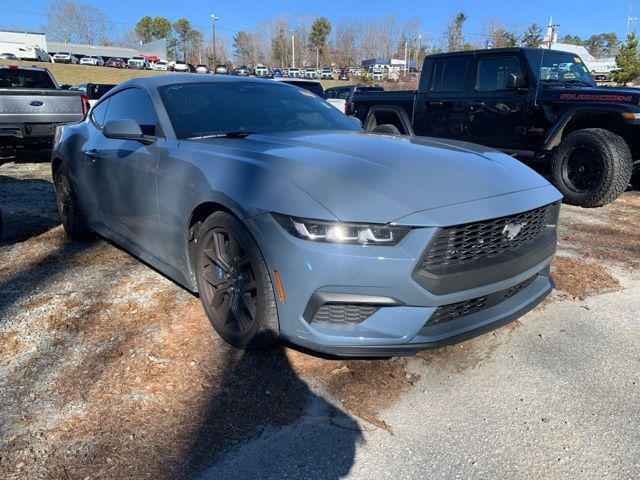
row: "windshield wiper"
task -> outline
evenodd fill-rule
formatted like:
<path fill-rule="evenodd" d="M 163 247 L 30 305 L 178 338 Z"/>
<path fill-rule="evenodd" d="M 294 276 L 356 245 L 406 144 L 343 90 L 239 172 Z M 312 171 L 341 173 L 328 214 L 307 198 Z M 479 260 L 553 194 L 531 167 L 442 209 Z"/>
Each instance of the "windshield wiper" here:
<path fill-rule="evenodd" d="M 237 131 L 219 132 L 200 136 L 188 137 L 188 139 L 193 140 L 205 139 L 214 138 L 244 138 L 248 136 L 256 133 L 256 132 L 244 130 L 239 130 Z"/>

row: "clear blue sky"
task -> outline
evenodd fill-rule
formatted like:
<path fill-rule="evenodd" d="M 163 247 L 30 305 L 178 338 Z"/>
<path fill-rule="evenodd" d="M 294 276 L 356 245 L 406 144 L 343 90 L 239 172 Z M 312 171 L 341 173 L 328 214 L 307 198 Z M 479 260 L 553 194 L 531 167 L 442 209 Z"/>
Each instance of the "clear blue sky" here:
<path fill-rule="evenodd" d="M 251 29 L 263 19 L 286 13 L 293 15 L 327 16 L 331 21 L 343 17 L 379 17 L 392 12 L 400 21 L 414 17 L 420 17 L 425 33 L 432 37 L 440 37 L 452 15 L 459 11 L 465 11 L 470 17 L 465 30 L 470 34 L 481 32 L 483 21 L 496 17 L 501 19 L 505 24 L 520 27 L 535 21 L 540 24 L 546 24 L 550 15 L 559 25 L 559 36 L 569 33 L 580 36 L 609 31 L 624 35 L 629 2 L 625 0 L 465 0 L 419 0 L 403 1 L 383 0 L 242 0 L 230 1 L 178 0 L 80 0 L 94 5 L 109 15 L 118 27 L 134 24 L 143 15 L 163 15 L 172 21 L 185 16 L 197 27 L 209 26 L 209 13 L 215 13 L 220 19 L 217 25 L 229 38 L 239 29 Z M 50 0 L 24 0 L 20 1 L 2 0 L 0 4 L 0 26 L 5 28 L 19 26 L 37 30 L 45 21 L 45 16 L 36 12 L 45 12 Z M 640 16 L 640 0 L 633 0 L 633 16 Z"/>

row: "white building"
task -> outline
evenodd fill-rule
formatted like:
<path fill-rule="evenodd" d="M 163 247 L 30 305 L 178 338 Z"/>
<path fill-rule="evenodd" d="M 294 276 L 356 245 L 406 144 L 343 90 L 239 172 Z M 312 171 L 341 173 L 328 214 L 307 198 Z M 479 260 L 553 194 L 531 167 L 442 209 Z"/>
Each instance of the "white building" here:
<path fill-rule="evenodd" d="M 22 47 L 38 47 L 45 51 L 48 51 L 46 36 L 44 33 L 36 32 L 26 32 L 6 30 L 0 32 L 0 53 L 12 53 L 18 55 L 18 50 Z"/>

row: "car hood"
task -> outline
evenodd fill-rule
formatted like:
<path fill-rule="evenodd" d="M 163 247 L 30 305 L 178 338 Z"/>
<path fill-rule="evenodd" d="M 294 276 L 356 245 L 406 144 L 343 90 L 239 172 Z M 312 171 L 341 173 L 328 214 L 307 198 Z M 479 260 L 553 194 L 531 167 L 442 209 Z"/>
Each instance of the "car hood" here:
<path fill-rule="evenodd" d="M 201 141 L 221 153 L 221 149 L 236 157 L 242 157 L 251 162 L 259 162 L 265 167 L 286 178 L 310 195 L 338 219 L 344 221 L 388 223 L 415 212 L 526 190 L 549 186 L 548 182 L 532 170 L 507 155 L 475 144 L 419 137 L 398 137 L 357 132 L 299 132 L 282 134 L 256 134 L 240 139 L 213 139 Z"/>

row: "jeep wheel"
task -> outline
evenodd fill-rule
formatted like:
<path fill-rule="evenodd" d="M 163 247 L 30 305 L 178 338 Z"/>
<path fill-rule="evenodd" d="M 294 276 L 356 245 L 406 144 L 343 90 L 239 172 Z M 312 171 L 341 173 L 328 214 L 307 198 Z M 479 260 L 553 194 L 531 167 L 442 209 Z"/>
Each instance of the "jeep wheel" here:
<path fill-rule="evenodd" d="M 607 130 L 594 128 L 575 131 L 562 140 L 551 161 L 551 174 L 553 182 L 563 195 L 565 203 L 586 207 L 595 207 L 602 206 L 616 199 L 627 187 L 630 181 L 633 163 L 628 145 L 621 137 Z"/>
<path fill-rule="evenodd" d="M 279 325 L 274 293 L 268 269 L 256 243 L 241 222 L 227 212 L 219 211 L 209 216 L 200 227 L 196 237 L 195 266 L 197 285 L 206 314 L 215 330 L 225 341 L 238 348 L 253 349 L 269 346 L 276 341 L 279 331 Z"/>
<path fill-rule="evenodd" d="M 375 127 L 371 130 L 371 133 L 385 134 L 396 135 L 401 135 L 401 133 L 397 127 L 395 125 L 391 124 L 382 124 Z"/>

